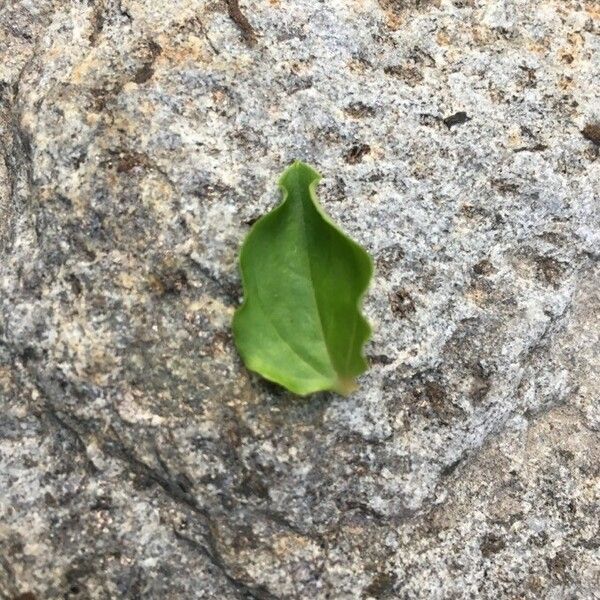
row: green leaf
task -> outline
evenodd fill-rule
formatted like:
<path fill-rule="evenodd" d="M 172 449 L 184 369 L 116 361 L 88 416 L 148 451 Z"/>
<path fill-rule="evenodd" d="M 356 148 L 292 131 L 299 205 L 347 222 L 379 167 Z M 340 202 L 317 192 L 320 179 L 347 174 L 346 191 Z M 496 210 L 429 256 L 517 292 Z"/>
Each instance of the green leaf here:
<path fill-rule="evenodd" d="M 356 388 L 356 377 L 368 367 L 361 348 L 371 334 L 370 328 L 360 311 L 360 303 L 371 279 L 373 268 L 370 256 L 332 223 L 318 203 L 314 190 L 321 176 L 305 163 L 295 162 L 283 174 L 279 182 L 284 194 L 281 204 L 254 224 L 243 245 L 240 256 L 240 263 L 244 292 L 244 302 L 234 315 L 233 329 L 237 347 L 248 368 L 300 395 L 326 390 L 330 390 L 346 395 Z"/>

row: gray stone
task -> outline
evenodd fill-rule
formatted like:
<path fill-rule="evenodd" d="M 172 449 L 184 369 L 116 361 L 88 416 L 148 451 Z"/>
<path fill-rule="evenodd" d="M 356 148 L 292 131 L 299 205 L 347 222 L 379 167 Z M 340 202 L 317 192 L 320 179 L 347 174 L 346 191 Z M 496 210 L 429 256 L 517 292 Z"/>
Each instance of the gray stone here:
<path fill-rule="evenodd" d="M 351 2 L 151 0 L 10 0 L 0 5 L 0 395 L 0 597 L 11 599 L 107 598 L 456 599 L 478 598 L 591 599 L 600 597 L 600 354 L 599 329 L 600 153 L 594 133 L 600 124 L 600 14 L 595 0 L 532 2 L 525 0 L 355 0 Z M 231 339 L 230 319 L 241 298 L 236 255 L 251 222 L 277 203 L 276 177 L 296 157 L 312 163 L 325 176 L 319 190 L 325 209 L 376 258 L 377 274 L 364 307 L 376 331 L 367 349 L 372 366 L 349 399 L 326 394 L 297 398 L 245 371 Z"/>

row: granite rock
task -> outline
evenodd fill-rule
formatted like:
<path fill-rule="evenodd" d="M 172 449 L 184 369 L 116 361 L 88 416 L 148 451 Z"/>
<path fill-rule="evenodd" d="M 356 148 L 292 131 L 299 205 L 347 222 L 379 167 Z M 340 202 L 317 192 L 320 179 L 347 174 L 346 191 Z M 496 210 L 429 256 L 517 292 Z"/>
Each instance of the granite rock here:
<path fill-rule="evenodd" d="M 76 598 L 444 599 L 495 598 L 600 598 L 600 363 L 599 318 L 600 164 L 597 130 L 600 125 L 600 14 L 596 0 L 354 0 L 350 2 L 223 0 L 9 0 L 0 6 L 0 595 L 13 600 Z M 364 307 L 376 331 L 367 349 L 372 366 L 349 399 L 324 393 L 301 400 L 245 371 L 235 350 L 229 325 L 241 292 L 235 257 L 252 221 L 277 203 L 276 177 L 296 157 L 315 165 L 324 176 L 319 192 L 327 212 L 374 255 L 377 273 Z"/>

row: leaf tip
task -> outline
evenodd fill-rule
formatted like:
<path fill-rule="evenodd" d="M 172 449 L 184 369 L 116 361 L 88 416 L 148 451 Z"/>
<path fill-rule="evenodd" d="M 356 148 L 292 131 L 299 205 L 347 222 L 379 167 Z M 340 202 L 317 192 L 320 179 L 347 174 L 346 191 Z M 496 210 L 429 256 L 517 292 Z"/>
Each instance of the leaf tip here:
<path fill-rule="evenodd" d="M 321 179 L 320 173 L 307 163 L 299 160 L 294 160 L 283 172 L 279 180 L 279 185 L 285 188 L 291 180 L 296 179 L 305 180 L 308 186 L 309 185 L 313 184 Z"/>

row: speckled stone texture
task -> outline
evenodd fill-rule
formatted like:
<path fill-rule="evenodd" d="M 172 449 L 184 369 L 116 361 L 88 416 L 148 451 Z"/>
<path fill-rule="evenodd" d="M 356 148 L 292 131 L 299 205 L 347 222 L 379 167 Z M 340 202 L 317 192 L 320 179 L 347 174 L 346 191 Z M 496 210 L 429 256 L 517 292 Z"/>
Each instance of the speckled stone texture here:
<path fill-rule="evenodd" d="M 600 267 L 600 12 L 597 0 L 241 0 L 0 0 L 0 598 L 9 600 L 86 599 L 505 599 L 590 600 L 600 597 Z M 230 318 L 241 297 L 236 252 L 251 223 L 277 202 L 276 176 L 296 157 L 311 163 L 325 176 L 319 190 L 326 211 L 373 254 L 378 272 L 364 307 L 376 331 L 367 349 L 372 367 L 349 399 L 327 394 L 298 399 L 246 372 L 231 341 Z"/>

